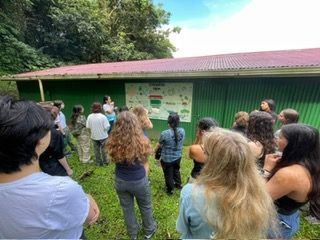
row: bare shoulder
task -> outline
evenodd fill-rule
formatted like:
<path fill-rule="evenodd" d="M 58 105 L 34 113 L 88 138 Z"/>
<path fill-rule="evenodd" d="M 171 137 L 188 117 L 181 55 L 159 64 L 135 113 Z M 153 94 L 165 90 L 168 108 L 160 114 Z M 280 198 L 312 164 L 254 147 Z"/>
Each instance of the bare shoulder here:
<path fill-rule="evenodd" d="M 304 167 L 300 165 L 296 164 L 290 166 L 279 169 L 274 176 L 275 180 L 279 181 L 283 183 L 289 183 L 295 185 L 299 185 L 303 184 L 303 186 L 306 182 L 310 182 L 310 174 L 308 170 Z"/>
<path fill-rule="evenodd" d="M 199 144 L 194 144 L 189 147 L 189 156 L 190 158 L 200 162 L 204 162 L 205 160 L 205 156 L 203 150 Z"/>
<path fill-rule="evenodd" d="M 263 147 L 261 143 L 258 141 L 249 141 L 248 144 L 251 150 L 256 158 L 260 157 L 262 154 Z"/>
<path fill-rule="evenodd" d="M 191 145 L 189 148 L 189 155 L 192 155 L 202 153 L 203 151 L 200 145 L 198 144 L 193 144 L 195 145 Z"/>

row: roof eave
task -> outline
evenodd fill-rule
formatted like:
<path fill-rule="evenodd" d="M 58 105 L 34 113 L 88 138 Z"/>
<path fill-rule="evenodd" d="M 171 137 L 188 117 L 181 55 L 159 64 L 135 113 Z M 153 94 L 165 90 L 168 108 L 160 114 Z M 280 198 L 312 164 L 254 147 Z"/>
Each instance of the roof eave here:
<path fill-rule="evenodd" d="M 151 72 L 129 73 L 122 73 L 100 74 L 76 75 L 62 75 L 34 76 L 28 77 L 8 76 L 0 77 L 0 81 L 21 81 L 44 80 L 72 80 L 107 79 L 162 79 L 183 78 L 187 78 L 191 79 L 196 78 L 202 78 L 206 77 L 215 78 L 233 77 L 237 78 L 246 77 L 281 77 L 304 76 L 320 76 L 320 67 L 305 67 L 303 68 L 299 67 L 295 68 L 283 67 L 282 68 L 246 69 L 234 69 L 227 70 L 217 71 L 205 71 L 183 72 Z"/>

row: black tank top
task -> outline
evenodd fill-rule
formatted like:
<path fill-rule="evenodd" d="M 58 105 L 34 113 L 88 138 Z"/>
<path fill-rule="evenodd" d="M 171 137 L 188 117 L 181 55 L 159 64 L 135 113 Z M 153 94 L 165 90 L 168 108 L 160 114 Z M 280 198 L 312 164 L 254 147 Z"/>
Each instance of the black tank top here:
<path fill-rule="evenodd" d="M 191 176 L 194 178 L 198 178 L 197 177 L 200 173 L 201 169 L 202 169 L 204 164 L 202 163 L 196 162 L 198 161 L 193 160 L 194 164 L 194 166 L 191 172 Z"/>
<path fill-rule="evenodd" d="M 307 203 L 305 202 L 298 202 L 286 196 L 283 196 L 275 201 L 275 203 L 278 208 L 278 213 L 285 215 L 290 215 L 295 212 L 301 207 L 305 204 Z"/>

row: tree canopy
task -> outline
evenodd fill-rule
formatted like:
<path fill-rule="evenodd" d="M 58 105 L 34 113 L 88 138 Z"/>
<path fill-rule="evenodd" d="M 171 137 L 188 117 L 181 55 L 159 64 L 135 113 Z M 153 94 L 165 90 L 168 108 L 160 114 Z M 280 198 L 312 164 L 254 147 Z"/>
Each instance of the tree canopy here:
<path fill-rule="evenodd" d="M 172 57 L 172 52 L 176 50 L 169 40 L 170 33 L 180 31 L 178 27 L 165 29 L 164 27 L 169 23 L 170 13 L 166 12 L 160 5 L 154 5 L 152 0 L 18 0 L 0 0 L 0 75 L 34 70 L 68 64 L 103 62 L 164 58 Z"/>

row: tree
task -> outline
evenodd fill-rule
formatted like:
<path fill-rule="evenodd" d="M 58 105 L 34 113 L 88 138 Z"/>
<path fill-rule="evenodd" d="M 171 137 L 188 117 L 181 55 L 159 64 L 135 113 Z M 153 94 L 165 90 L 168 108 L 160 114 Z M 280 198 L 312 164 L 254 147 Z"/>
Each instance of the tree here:
<path fill-rule="evenodd" d="M 166 12 L 161 6 L 156 6 L 149 0 L 111 0 L 107 1 L 101 0 L 100 4 L 107 8 L 109 28 L 110 33 L 114 41 L 120 40 L 123 45 L 127 44 L 129 49 L 131 49 L 133 44 L 133 51 L 128 51 L 132 53 L 126 59 L 117 59 L 119 60 L 140 59 L 163 58 L 172 57 L 172 52 L 175 51 L 175 47 L 170 42 L 168 38 L 171 32 L 179 32 L 179 28 L 169 29 L 165 30 L 161 29 L 162 26 L 169 23 L 170 13 Z M 101 2 L 106 2 L 109 4 L 101 4 Z"/>
<path fill-rule="evenodd" d="M 0 75 L 36 70 L 42 68 L 55 66 L 55 64 L 49 57 L 45 55 L 41 52 L 31 47 L 23 42 L 23 35 L 22 33 L 25 28 L 25 23 L 23 15 L 24 9 L 30 6 L 28 1 L 22 1 L 18 3 L 14 1 L 10 1 L 2 2 L 1 0 L 0 5 L 0 71 Z M 10 18 L 4 13 L 13 7 L 17 9 L 15 10 L 13 19 Z M 19 21 L 14 21 L 15 18 L 19 18 Z"/>
<path fill-rule="evenodd" d="M 163 58 L 172 57 L 172 52 L 176 50 L 169 40 L 170 33 L 178 31 L 178 28 L 170 29 L 163 29 L 163 26 L 169 23 L 170 14 L 160 6 L 155 6 L 151 0 L 18 0 L 0 0 L 0 73 L 11 73 L 38 69 L 63 64 L 68 64 L 145 59 Z"/>

